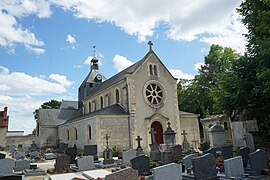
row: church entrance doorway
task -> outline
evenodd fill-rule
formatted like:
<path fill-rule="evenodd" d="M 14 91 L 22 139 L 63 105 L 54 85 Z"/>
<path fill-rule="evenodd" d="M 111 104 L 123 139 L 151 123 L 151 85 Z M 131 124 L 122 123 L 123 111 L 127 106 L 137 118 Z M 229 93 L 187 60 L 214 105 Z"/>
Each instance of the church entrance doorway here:
<path fill-rule="evenodd" d="M 151 128 L 153 128 L 155 132 L 155 139 L 157 143 L 158 144 L 162 144 L 164 143 L 163 138 L 163 129 L 161 123 L 157 121 L 154 121 L 151 126 Z"/>

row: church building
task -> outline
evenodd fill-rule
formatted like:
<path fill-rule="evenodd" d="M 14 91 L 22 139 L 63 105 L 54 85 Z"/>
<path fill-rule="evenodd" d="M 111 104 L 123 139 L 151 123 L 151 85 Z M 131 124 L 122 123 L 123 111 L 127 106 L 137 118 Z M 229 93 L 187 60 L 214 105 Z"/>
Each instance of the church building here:
<path fill-rule="evenodd" d="M 171 127 L 176 133 L 176 143 L 181 145 L 182 141 L 181 133 L 183 129 L 179 115 L 177 91 L 177 79 L 173 77 L 152 49 L 152 44 L 150 40 L 148 53 L 140 60 L 134 64 L 108 79 L 104 76 L 99 68 L 98 60 L 94 57 L 91 62 L 91 70 L 78 89 L 78 102 L 63 101 L 60 109 L 56 110 L 40 109 L 38 114 L 37 125 L 37 142 L 41 145 L 48 142 L 48 135 L 50 134 L 50 140 L 55 139 L 70 146 L 76 144 L 79 149 L 83 149 L 85 145 L 97 145 L 99 156 L 106 147 L 106 141 L 105 139 L 106 133 L 109 137 L 109 144 L 110 148 L 116 147 L 122 149 L 137 148 L 137 143 L 135 139 L 139 136 L 142 138 L 141 145 L 145 152 L 151 151 L 149 145 L 152 141 L 150 131 L 153 127 L 155 131 L 155 139 L 158 144 L 164 144 L 164 139 L 163 134 L 166 129 L 168 121 Z M 189 119 L 188 125 L 197 128 L 197 132 L 191 137 L 200 140 L 198 120 L 196 115 Z"/>

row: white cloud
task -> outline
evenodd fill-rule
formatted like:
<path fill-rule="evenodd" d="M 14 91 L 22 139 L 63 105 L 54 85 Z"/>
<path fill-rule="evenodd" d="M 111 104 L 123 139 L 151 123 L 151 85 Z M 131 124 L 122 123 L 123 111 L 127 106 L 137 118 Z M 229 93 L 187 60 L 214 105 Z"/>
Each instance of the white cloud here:
<path fill-rule="evenodd" d="M 71 11 L 76 18 L 81 18 L 100 23 L 105 22 L 111 23 L 119 28 L 128 34 L 137 36 L 139 42 L 144 41 L 149 37 L 153 36 L 159 26 L 164 26 L 167 30 L 166 34 L 168 38 L 179 41 L 187 41 L 198 40 L 210 44 L 214 43 L 224 46 L 229 46 L 235 49 L 239 52 L 244 52 L 246 39 L 241 35 L 247 31 L 240 21 L 239 16 L 235 13 L 235 9 L 241 2 L 241 0 L 195 0 L 191 1 L 181 0 L 171 0 L 170 3 L 161 0 L 139 1 L 128 1 L 124 3 L 118 0 L 113 2 L 113 6 L 110 5 L 108 1 L 102 0 L 92 0 L 92 1 L 78 0 L 14 0 L 10 2 L 9 0 L 1 0 L 0 5 L 1 9 L 5 9 L 6 13 L 1 12 L 0 21 L 0 46 L 12 48 L 14 44 L 19 43 L 26 44 L 30 46 L 43 46 L 44 43 L 36 39 L 35 34 L 24 28 L 16 21 L 16 17 L 25 17 L 31 15 L 36 15 L 40 18 L 46 18 L 52 15 L 51 6 L 61 7 L 66 11 Z M 77 41 L 70 34 L 69 43 L 73 44 Z M 151 6 L 151 11 L 148 10 Z"/>
<path fill-rule="evenodd" d="M 33 52 L 38 55 L 40 55 L 44 53 L 45 53 L 45 49 L 33 47 L 28 45 L 25 45 L 25 46 L 28 50 Z"/>
<path fill-rule="evenodd" d="M 129 60 L 125 57 L 118 54 L 116 54 L 113 59 L 114 69 L 115 69 L 119 72 L 132 65 L 133 64 L 135 63 Z"/>
<path fill-rule="evenodd" d="M 4 67 L 0 66 L 0 78 L 0 82 L 1 86 L 0 90 L 0 94 L 11 95 L 15 96 L 30 95 L 43 95 L 52 94 L 63 93 L 67 91 L 67 89 L 66 88 L 70 86 L 71 82 L 64 77 L 59 76 L 57 79 L 56 76 L 53 76 L 55 81 L 56 79 L 59 80 L 62 78 L 63 80 L 62 82 L 54 83 L 41 78 L 29 75 L 22 72 L 12 72 L 10 73 L 8 69 Z"/>
<path fill-rule="evenodd" d="M 66 87 L 70 87 L 73 83 L 73 82 L 68 80 L 66 76 L 61 75 L 57 74 L 52 74 L 48 77 L 51 79 L 57 82 Z"/>
<path fill-rule="evenodd" d="M 195 63 L 194 66 L 195 71 L 198 71 L 201 67 L 202 66 L 205 64 L 201 62 L 197 62 L 199 63 Z"/>
<path fill-rule="evenodd" d="M 72 45 L 74 45 L 76 43 L 75 36 L 73 36 L 69 34 L 68 33 L 66 40 L 66 41 Z"/>
<path fill-rule="evenodd" d="M 194 75 L 185 73 L 183 71 L 176 69 L 171 69 L 169 70 L 170 72 L 173 76 L 174 77 L 178 79 L 190 79 L 188 80 L 193 79 L 194 79 Z"/>

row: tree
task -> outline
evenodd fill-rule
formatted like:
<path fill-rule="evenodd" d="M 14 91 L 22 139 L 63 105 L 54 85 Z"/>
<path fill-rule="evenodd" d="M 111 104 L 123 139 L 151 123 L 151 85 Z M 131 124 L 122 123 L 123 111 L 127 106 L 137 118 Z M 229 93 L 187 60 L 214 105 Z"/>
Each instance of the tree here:
<path fill-rule="evenodd" d="M 238 11 L 243 18 L 242 22 L 244 23 L 248 30 L 248 34 L 244 35 L 247 37 L 248 44 L 247 45 L 247 54 L 248 64 L 254 65 L 255 74 L 256 82 L 250 92 L 250 98 L 255 101 L 252 102 L 252 107 L 254 110 L 253 116 L 257 118 L 261 128 L 266 133 L 270 134 L 270 70 L 270 12 L 270 0 L 256 0 L 258 1 L 250 0 L 243 1 L 238 9 Z"/>

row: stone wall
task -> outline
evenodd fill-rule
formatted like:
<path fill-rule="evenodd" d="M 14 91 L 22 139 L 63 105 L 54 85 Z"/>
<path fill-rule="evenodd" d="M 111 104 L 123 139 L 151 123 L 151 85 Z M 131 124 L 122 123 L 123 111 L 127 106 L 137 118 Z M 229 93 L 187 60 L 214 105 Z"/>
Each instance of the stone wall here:
<path fill-rule="evenodd" d="M 57 141 L 56 141 L 58 137 L 57 127 L 44 126 L 39 128 L 39 134 L 40 135 L 36 136 L 36 140 L 35 140 L 37 144 L 39 147 L 43 147 L 47 145 L 47 146 L 52 147 L 56 147 L 57 143 Z"/>
<path fill-rule="evenodd" d="M 24 136 L 12 136 L 6 137 L 6 144 L 10 146 L 16 146 L 16 147 L 20 144 L 24 145 L 25 146 L 29 146 L 30 148 L 30 144 L 31 145 L 34 140 L 35 142 L 35 135 L 26 135 Z"/>
<path fill-rule="evenodd" d="M 0 127 L 0 146 L 5 147 L 6 145 L 6 135 L 8 128 L 9 127 Z"/>

